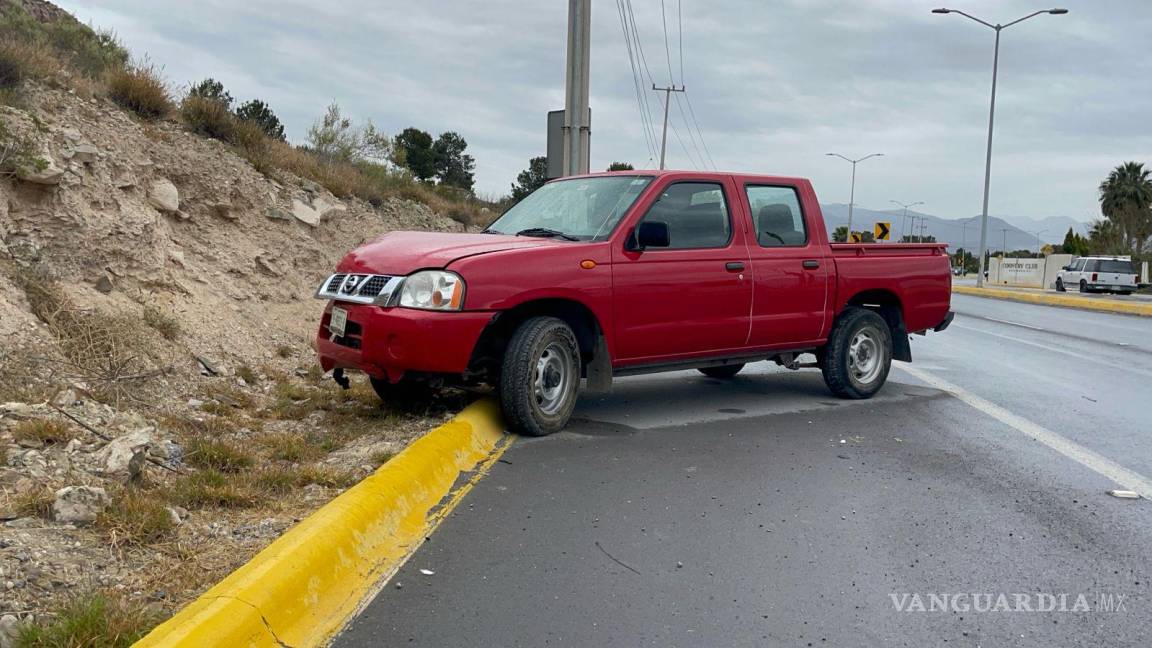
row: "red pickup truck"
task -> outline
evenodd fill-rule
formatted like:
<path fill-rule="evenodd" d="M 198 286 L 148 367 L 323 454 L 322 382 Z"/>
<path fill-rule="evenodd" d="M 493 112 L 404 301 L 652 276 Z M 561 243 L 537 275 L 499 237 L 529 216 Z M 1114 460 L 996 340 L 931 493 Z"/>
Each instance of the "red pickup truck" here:
<path fill-rule="evenodd" d="M 950 323 L 950 262 L 942 244 L 830 244 L 814 189 L 806 179 L 722 173 L 631 171 L 571 177 L 550 182 L 519 202 L 478 234 L 391 232 L 350 252 L 315 295 L 327 301 L 315 343 L 323 369 L 347 386 L 346 368 L 365 372 L 384 401 L 404 400 L 444 385 L 495 387 L 510 430 L 539 436 L 562 430 L 574 409 L 582 378 L 588 391 L 608 390 L 614 376 L 694 368 L 713 378 L 732 378 L 748 363 L 768 359 L 789 368 L 819 367 L 831 392 L 843 398 L 869 398 L 884 385 L 892 359 L 911 361 L 909 334 L 944 330 Z M 804 353 L 815 354 L 815 362 L 799 362 Z"/>

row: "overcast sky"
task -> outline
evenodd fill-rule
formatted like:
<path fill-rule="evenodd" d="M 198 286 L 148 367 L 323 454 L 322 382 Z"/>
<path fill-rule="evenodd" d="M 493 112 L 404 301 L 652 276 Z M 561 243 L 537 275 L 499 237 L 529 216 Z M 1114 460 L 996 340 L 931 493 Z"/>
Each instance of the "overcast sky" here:
<path fill-rule="evenodd" d="M 929 14 L 942 0 L 682 0 L 683 74 L 681 78 L 677 0 L 665 0 L 673 81 L 686 83 L 707 150 L 720 169 L 812 177 L 823 202 L 849 202 L 850 164 L 823 154 L 832 150 L 853 158 L 880 151 L 887 155 L 858 165 L 856 204 L 886 210 L 890 200 L 924 201 L 923 211 L 952 219 L 980 213 L 994 31 L 958 16 Z M 452 129 L 465 137 L 477 162 L 477 190 L 502 195 L 529 158 L 545 152 L 545 112 L 563 107 L 567 3 L 530 1 L 208 0 L 62 0 L 57 3 L 87 23 L 114 30 L 136 56 L 148 55 L 178 88 L 208 76 L 221 80 L 236 99 L 264 98 L 285 122 L 290 140 L 299 141 L 332 99 L 357 119 L 370 119 L 388 133 L 413 125 L 435 134 Z M 1096 186 L 1112 167 L 1125 160 L 1152 161 L 1152 3 L 1147 0 L 1070 0 L 1068 16 L 1039 16 L 1003 31 L 990 212 L 1036 218 L 1060 215 L 1089 221 L 1098 215 Z M 598 171 L 615 159 L 652 167 L 615 1 L 592 0 L 592 167 Z M 649 69 L 658 84 L 669 82 L 660 0 L 631 0 Z M 1044 6 L 1033 0 L 945 0 L 989 22 L 1008 22 Z M 691 169 L 702 164 L 675 101 L 671 119 L 685 146 L 669 133 L 669 167 Z"/>

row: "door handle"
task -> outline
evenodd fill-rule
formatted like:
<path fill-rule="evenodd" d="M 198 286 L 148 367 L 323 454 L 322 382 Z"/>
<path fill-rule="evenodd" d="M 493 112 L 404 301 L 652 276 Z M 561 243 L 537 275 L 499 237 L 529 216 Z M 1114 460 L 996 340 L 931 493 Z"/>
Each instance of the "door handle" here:
<path fill-rule="evenodd" d="M 745 264 L 742 262 L 728 262 L 725 267 L 728 272 L 741 272 L 745 270 Z"/>
<path fill-rule="evenodd" d="M 802 264 L 804 269 L 818 269 L 820 266 L 820 262 L 817 260 L 813 260 L 804 260 Z"/>

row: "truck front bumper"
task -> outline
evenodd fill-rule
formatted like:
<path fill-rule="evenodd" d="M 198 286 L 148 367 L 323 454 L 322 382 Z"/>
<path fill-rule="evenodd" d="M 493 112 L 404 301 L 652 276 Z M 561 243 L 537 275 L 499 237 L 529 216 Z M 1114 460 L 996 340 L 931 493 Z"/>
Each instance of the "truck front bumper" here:
<path fill-rule="evenodd" d="M 326 372 L 336 368 L 357 369 L 377 378 L 386 378 L 394 382 L 408 372 L 448 374 L 461 374 L 466 371 L 474 348 L 484 329 L 494 316 L 494 312 L 443 312 L 398 308 L 382 308 L 378 306 L 329 302 L 324 311 L 317 334 L 315 345 L 322 368 Z M 334 336 L 329 327 L 333 305 L 343 309 L 348 313 L 345 336 Z"/>

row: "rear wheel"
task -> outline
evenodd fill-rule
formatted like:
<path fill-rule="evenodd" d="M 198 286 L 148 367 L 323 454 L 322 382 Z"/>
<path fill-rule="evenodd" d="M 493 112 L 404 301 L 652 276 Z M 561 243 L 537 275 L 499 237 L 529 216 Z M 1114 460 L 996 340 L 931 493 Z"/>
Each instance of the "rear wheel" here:
<path fill-rule="evenodd" d="M 869 398 L 879 391 L 885 382 L 890 369 L 892 356 L 892 343 L 890 330 L 885 320 L 873 311 L 861 308 L 849 308 L 838 318 L 829 337 L 828 343 L 822 350 L 822 373 L 828 388 L 836 395 L 843 398 L 858 399 Z"/>
<path fill-rule="evenodd" d="M 1061 279 L 1062 278 L 1057 277 L 1055 284 L 1055 288 L 1057 292 L 1066 292 L 1066 289 Z"/>
<path fill-rule="evenodd" d="M 531 436 L 544 436 L 561 430 L 568 422 L 576 403 L 581 371 L 580 353 L 576 338 L 570 327 L 562 320 L 552 317 L 534 317 L 521 324 L 514 334 L 505 352 L 500 381 L 500 402 L 505 421 L 512 431 Z"/>
<path fill-rule="evenodd" d="M 712 367 L 699 368 L 698 371 L 708 377 L 719 379 L 728 379 L 734 377 L 746 366 L 742 363 L 738 364 L 724 365 Z"/>
<path fill-rule="evenodd" d="M 1086 280 L 1081 279 L 1079 283 L 1079 293 L 1089 293 L 1087 286 Z"/>

